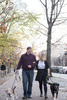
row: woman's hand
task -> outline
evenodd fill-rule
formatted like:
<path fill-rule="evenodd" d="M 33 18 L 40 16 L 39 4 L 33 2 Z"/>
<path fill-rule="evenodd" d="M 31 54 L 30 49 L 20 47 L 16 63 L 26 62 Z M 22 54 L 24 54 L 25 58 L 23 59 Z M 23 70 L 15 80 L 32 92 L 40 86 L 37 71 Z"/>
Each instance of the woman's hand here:
<path fill-rule="evenodd" d="M 50 75 L 50 69 L 49 68 L 47 69 L 48 73 L 48 78 Z"/>
<path fill-rule="evenodd" d="M 48 73 L 48 78 L 50 75 L 50 73 Z"/>

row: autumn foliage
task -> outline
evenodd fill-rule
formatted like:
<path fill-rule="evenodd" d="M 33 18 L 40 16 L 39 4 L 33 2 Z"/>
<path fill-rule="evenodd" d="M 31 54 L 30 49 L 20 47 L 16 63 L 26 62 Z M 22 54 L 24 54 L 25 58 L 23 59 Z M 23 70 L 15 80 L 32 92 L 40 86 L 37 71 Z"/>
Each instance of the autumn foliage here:
<path fill-rule="evenodd" d="M 2 16 L 0 21 L 0 33 L 3 33 L 6 32 L 8 27 L 7 26 L 9 21 L 10 22 L 12 19 L 13 18 L 13 13 L 10 14 L 9 12 L 11 12 L 13 10 L 13 2 L 10 1 L 4 0 L 4 2 L 0 3 L 0 6 L 2 11 L 1 13 L 0 16 Z M 2 3 L 7 6 L 1 6 L 2 5 Z M 4 17 L 4 16 L 6 16 Z M 6 1 L 6 2 L 5 2 Z M 7 17 L 8 16 L 8 17 Z M 10 17 L 11 16 L 11 17 Z"/>

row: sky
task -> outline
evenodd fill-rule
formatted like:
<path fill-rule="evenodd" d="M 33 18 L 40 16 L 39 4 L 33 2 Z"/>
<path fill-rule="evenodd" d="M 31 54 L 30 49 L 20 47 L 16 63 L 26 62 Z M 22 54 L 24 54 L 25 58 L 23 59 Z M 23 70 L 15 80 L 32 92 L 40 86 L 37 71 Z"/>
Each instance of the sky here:
<path fill-rule="evenodd" d="M 45 10 L 42 9 L 42 6 L 40 2 L 38 1 L 40 0 L 13 0 L 17 5 L 17 7 L 18 5 L 21 9 L 23 7 L 21 6 L 22 7 L 19 6 L 20 4 L 23 5 L 21 4 L 26 3 L 28 10 L 31 11 L 38 13 L 39 11 L 39 13 Z"/>
<path fill-rule="evenodd" d="M 38 14 L 40 13 L 41 15 L 42 13 L 41 17 L 40 22 L 45 25 L 46 25 L 45 12 L 45 11 L 42 5 L 39 0 L 13 0 L 16 2 L 17 6 L 17 7 L 21 9 L 22 7 L 23 2 L 26 3 L 27 7 L 27 9 L 31 12 Z M 66 34 L 67 34 L 67 23 L 66 23 L 56 26 L 53 27 L 52 36 L 52 43 L 53 43 L 58 40 L 58 39 Z M 67 43 L 67 36 L 65 36 L 59 43 L 64 44 L 62 43 Z M 62 12 L 66 12 L 67 7 L 65 6 L 62 10 Z M 64 13 L 65 14 L 60 16 L 64 17 L 67 16 L 67 14 Z M 43 39 L 46 40 L 46 36 L 42 35 Z M 46 44 L 45 47 L 46 49 Z M 67 0 L 66 1 L 67 3 Z M 21 5 L 20 6 L 20 4 L 21 4 Z"/>

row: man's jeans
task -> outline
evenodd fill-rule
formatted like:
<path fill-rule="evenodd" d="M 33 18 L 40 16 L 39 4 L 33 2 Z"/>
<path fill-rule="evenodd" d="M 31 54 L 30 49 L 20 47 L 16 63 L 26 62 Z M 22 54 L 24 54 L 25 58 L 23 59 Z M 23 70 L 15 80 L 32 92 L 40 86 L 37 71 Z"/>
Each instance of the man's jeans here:
<path fill-rule="evenodd" d="M 32 70 L 22 70 L 22 76 L 23 84 L 24 96 L 30 96 L 32 92 L 32 86 L 34 74 L 34 71 Z"/>

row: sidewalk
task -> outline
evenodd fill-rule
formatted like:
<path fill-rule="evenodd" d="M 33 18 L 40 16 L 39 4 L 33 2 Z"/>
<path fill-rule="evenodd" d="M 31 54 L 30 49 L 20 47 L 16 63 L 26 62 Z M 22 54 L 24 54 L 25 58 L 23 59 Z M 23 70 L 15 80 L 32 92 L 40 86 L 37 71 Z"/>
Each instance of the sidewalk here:
<path fill-rule="evenodd" d="M 11 88 L 14 80 L 14 75 L 10 78 L 9 79 L 9 80 L 5 82 L 1 85 L 0 86 L 0 100 L 5 100 L 6 96 L 6 94 L 5 90 L 8 90 L 6 89 Z M 34 78 L 33 87 L 32 91 L 33 89 L 32 94 L 32 99 L 27 99 L 30 100 L 45 100 L 43 96 L 42 98 L 38 96 L 41 94 L 40 93 L 39 90 L 39 86 L 38 82 L 35 81 L 35 76 Z M 21 81 L 22 82 L 16 82 L 17 85 L 16 92 L 19 98 L 18 99 L 18 100 L 22 100 L 23 92 L 22 80 Z M 59 93 L 58 100 L 67 100 L 67 92 L 63 92 L 59 91 Z M 48 84 L 48 99 L 46 100 L 52 100 L 52 95 L 51 94 L 50 87 Z M 58 81 L 58 79 L 54 77 L 53 78 L 52 80 L 55 81 L 53 80 Z M 21 80 L 22 78 L 22 76 L 20 73 L 21 77 Z M 35 75 L 36 77 L 36 74 Z M 60 80 L 59 79 L 59 81 L 60 81 Z M 67 84 L 67 83 L 66 82 L 66 84 Z"/>
<path fill-rule="evenodd" d="M 9 73 L 3 77 L 0 76 L 0 85 L 4 83 L 5 82 L 10 79 L 10 77 L 14 75 L 14 72 L 10 72 L 12 73 Z"/>

